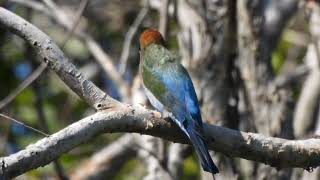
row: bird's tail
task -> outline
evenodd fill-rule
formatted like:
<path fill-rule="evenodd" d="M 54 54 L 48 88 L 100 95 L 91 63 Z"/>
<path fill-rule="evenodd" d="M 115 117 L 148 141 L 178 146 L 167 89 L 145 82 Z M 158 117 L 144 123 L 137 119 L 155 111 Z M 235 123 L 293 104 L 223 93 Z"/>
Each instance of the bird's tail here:
<path fill-rule="evenodd" d="M 203 170 L 209 172 L 213 174 L 219 173 L 219 171 L 217 167 L 214 163 L 208 151 L 207 145 L 205 143 L 202 138 L 195 129 L 188 128 L 187 131 L 189 137 L 196 151 L 197 155 L 200 160 Z"/>

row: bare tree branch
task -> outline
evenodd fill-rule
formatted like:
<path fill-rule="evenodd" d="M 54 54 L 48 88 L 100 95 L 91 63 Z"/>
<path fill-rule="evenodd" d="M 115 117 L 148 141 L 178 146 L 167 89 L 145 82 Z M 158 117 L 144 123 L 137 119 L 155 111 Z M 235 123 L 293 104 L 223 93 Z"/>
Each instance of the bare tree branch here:
<path fill-rule="evenodd" d="M 248 98 L 246 106 L 249 107 L 250 114 L 253 118 L 255 127 L 259 133 L 270 136 L 278 136 L 286 138 L 293 138 L 293 129 L 292 125 L 294 101 L 292 96 L 293 92 L 292 89 L 285 86 L 277 91 L 273 91 L 275 74 L 271 65 L 271 55 L 273 50 L 278 42 L 282 31 L 287 22 L 294 13 L 298 3 L 296 0 L 288 1 L 264 0 L 260 1 L 238 0 L 237 3 L 238 33 L 237 37 L 238 39 L 239 69 L 243 85 L 243 89 Z M 274 176 L 280 178 L 286 178 L 290 177 L 291 169 L 285 170 L 280 173 L 275 172 L 271 168 L 258 164 L 256 169 L 260 177 L 269 177 Z"/>
<path fill-rule="evenodd" d="M 33 0 L 8 0 L 11 2 L 17 3 L 23 5 L 23 6 L 31 8 L 37 11 L 39 11 L 49 16 L 51 16 L 50 11 L 48 11 L 47 7 L 43 4 Z"/>
<path fill-rule="evenodd" d="M 0 110 L 4 108 L 6 106 L 13 100 L 14 100 L 16 96 L 17 96 L 26 88 L 35 80 L 40 76 L 45 69 L 46 69 L 47 65 L 46 63 L 41 63 L 34 72 L 30 75 L 15 89 L 7 96 L 1 101 L 0 102 Z"/>
<path fill-rule="evenodd" d="M 124 80 L 117 70 L 113 63 L 115 61 L 108 54 L 104 52 L 103 48 L 88 34 L 83 31 L 78 31 L 80 32 L 75 32 L 75 36 L 76 34 L 80 39 L 84 41 L 89 50 L 101 66 L 105 72 L 112 80 L 115 83 L 119 90 L 119 92 L 123 101 L 128 102 L 129 97 L 128 86 L 128 85 Z M 43 0 L 44 3 L 49 7 L 53 14 L 53 16 L 52 16 L 55 20 L 66 28 L 70 30 L 72 30 L 72 25 L 69 23 L 70 21 L 66 13 L 61 9 L 51 0 Z"/>
<path fill-rule="evenodd" d="M 77 11 L 75 20 L 73 24 L 71 29 L 68 32 L 66 36 L 66 37 L 62 43 L 62 48 L 64 47 L 73 34 L 81 19 L 83 13 L 88 4 L 88 1 L 90 0 L 82 0 Z"/>
<path fill-rule="evenodd" d="M 169 16 L 168 12 L 170 0 L 162 0 L 162 4 L 160 9 L 159 12 L 160 19 L 159 26 L 159 30 L 162 35 L 166 41 L 167 38 L 168 26 L 168 18 Z"/>
<path fill-rule="evenodd" d="M 149 2 L 149 6 L 153 9 L 158 10 L 156 11 L 161 11 L 161 10 L 163 7 L 163 1 L 161 0 L 148 0 Z M 169 16 L 173 16 L 174 14 L 174 5 L 169 3 L 168 10 L 168 14 Z"/>
<path fill-rule="evenodd" d="M 122 76 L 124 75 L 127 67 L 127 62 L 129 58 L 129 55 L 132 41 L 134 36 L 137 32 L 140 25 L 148 13 L 149 9 L 149 6 L 147 0 L 142 9 L 141 9 L 133 23 L 126 34 L 125 39 L 123 45 L 123 47 L 120 58 L 120 66 L 119 71 Z"/>
<path fill-rule="evenodd" d="M 71 174 L 70 178 L 74 180 L 81 180 L 92 179 L 90 180 L 99 179 L 104 179 L 104 177 L 108 177 L 108 179 L 112 179 L 118 171 L 129 159 L 133 158 L 136 154 L 135 137 L 130 134 L 126 134 L 121 137 L 113 142 L 109 145 L 95 153 L 90 159 L 83 161 L 80 165 L 76 170 L 76 171 Z"/>
<path fill-rule="evenodd" d="M 105 109 L 114 106 L 117 102 L 97 87 L 90 81 L 88 81 L 76 67 L 72 64 L 55 43 L 45 34 L 33 25 L 29 23 L 23 19 L 4 9 L 5 8 L 0 8 L 0 24 L 7 28 L 7 29 L 23 38 L 36 50 L 42 61 L 48 64 L 49 67 L 58 74 L 58 75 L 63 81 L 67 82 L 67 84 L 71 89 L 88 103 L 88 104 L 96 109 Z"/>
<path fill-rule="evenodd" d="M 309 27 L 312 41 L 308 46 L 307 52 L 304 59 L 306 66 L 311 70 L 307 77 L 304 84 L 298 101 L 295 109 L 294 124 L 294 132 L 297 137 L 303 136 L 307 131 L 311 129 L 312 125 L 315 124 L 318 108 L 320 97 L 320 59 L 319 50 L 320 38 L 319 40 L 320 34 L 319 26 L 320 20 L 320 8 L 317 4 L 313 4 L 311 11 L 309 23 Z"/>
<path fill-rule="evenodd" d="M 163 139 L 157 138 L 158 137 L 146 136 L 145 135 L 137 138 L 139 138 L 138 140 L 140 148 L 139 150 L 139 154 L 144 162 L 147 170 L 146 176 L 142 179 L 147 180 L 161 180 L 159 179 L 173 180 L 173 178 L 171 174 L 167 169 L 161 158 L 162 152 L 161 153 L 162 147 L 164 144 Z"/>
<path fill-rule="evenodd" d="M 129 89 L 128 85 L 117 70 L 117 69 L 113 63 L 114 61 L 111 56 L 107 54 L 99 44 L 88 34 L 83 31 L 80 31 L 75 33 L 86 45 L 88 49 L 95 58 L 98 63 L 99 63 L 106 74 L 110 77 L 117 87 L 123 101 L 128 102 L 129 100 L 129 94 L 128 89 Z M 70 29 L 69 20 L 69 19 L 65 12 L 57 7 L 57 6 L 53 1 L 49 0 L 43 0 L 50 8 L 54 15 L 53 18 L 59 23 L 63 26 L 71 31 L 72 25 Z"/>
<path fill-rule="evenodd" d="M 136 107 L 120 103 L 113 99 L 103 92 L 90 81 L 86 79 L 64 55 L 60 49 L 54 44 L 50 38 L 34 26 L 21 18 L 6 10 L 0 7 L 0 23 L 3 27 L 20 36 L 35 48 L 42 60 L 48 63 L 48 67 L 57 73 L 57 74 L 71 89 L 81 97 L 90 105 L 101 111 L 94 114 L 74 123 L 69 126 L 50 136 L 40 140 L 34 144 L 30 145 L 23 150 L 9 156 L 0 158 L 1 168 L 0 175 L 5 178 L 11 178 L 21 174 L 27 171 L 47 164 L 61 155 L 82 143 L 85 143 L 95 136 L 102 133 L 125 132 L 133 132 L 150 135 L 176 142 L 183 143 L 188 143 L 187 139 L 172 121 L 157 118 L 154 111 L 147 110 L 139 106 Z M 278 168 L 293 167 L 307 168 L 320 166 L 320 140 L 314 138 L 306 140 L 287 140 L 279 138 L 266 137 L 259 134 L 242 132 L 212 125 L 204 124 L 204 137 L 208 144 L 209 149 L 220 152 L 228 156 L 244 158 L 250 160 L 265 163 Z"/>
<path fill-rule="evenodd" d="M 174 178 L 175 179 L 179 179 L 179 177 L 182 177 L 183 169 L 183 164 L 184 160 L 187 156 L 185 155 L 189 155 L 192 153 L 185 153 L 187 152 L 191 149 L 189 146 L 182 144 L 173 143 L 169 146 L 168 155 L 168 168 Z"/>
<path fill-rule="evenodd" d="M 293 104 L 292 93 L 292 89 L 284 88 L 275 92 L 270 92 L 270 85 L 274 84 L 273 80 L 275 76 L 271 66 L 271 51 L 274 45 L 279 40 L 275 39 L 270 40 L 270 38 L 277 38 L 281 32 L 284 25 L 280 25 L 275 27 L 280 29 L 272 31 L 267 26 L 271 24 L 280 24 L 284 23 L 276 21 L 285 21 L 291 17 L 290 15 L 286 16 L 280 13 L 278 14 L 272 14 L 280 17 L 272 18 L 270 11 L 274 11 L 272 1 L 264 2 L 262 1 L 256 2 L 245 0 L 237 0 L 238 26 L 238 31 L 239 63 L 241 75 L 245 86 L 245 90 L 248 95 L 249 102 L 248 106 L 252 106 L 252 114 L 254 118 L 254 122 L 258 132 L 268 135 L 275 135 L 288 138 L 293 138 L 292 123 L 292 117 L 293 113 L 292 108 Z M 298 1 L 292 1 L 294 8 Z"/>
<path fill-rule="evenodd" d="M 274 86 L 274 90 L 278 90 L 287 86 L 289 86 L 295 83 L 296 83 L 297 80 L 301 80 L 307 76 L 310 70 L 311 69 L 305 66 L 307 65 L 301 65 L 297 67 L 296 68 L 294 71 L 283 74 L 280 75 L 276 77 L 273 84 Z"/>
<path fill-rule="evenodd" d="M 18 152 L 7 157 L 0 158 L 1 166 L 0 175 L 8 177 L 14 177 L 27 171 L 47 164 L 61 155 L 82 143 L 86 142 L 98 134 L 116 132 L 135 132 L 163 138 L 172 141 L 182 143 L 188 142 L 187 139 L 171 121 L 155 118 L 153 112 L 140 107 L 134 107 L 122 105 L 111 109 L 96 113 L 81 120 L 46 138 L 40 140 L 34 144 L 30 145 L 24 150 Z M 246 133 L 212 125 L 204 124 L 205 135 L 210 149 L 232 157 L 239 157 L 264 163 L 280 168 L 291 167 L 299 167 L 303 168 L 316 167 L 320 165 L 319 159 L 320 149 L 320 139 L 296 140 L 287 140 L 279 138 L 266 137 L 262 135 L 253 133 Z"/>
<path fill-rule="evenodd" d="M 48 136 L 47 137 L 50 135 L 46 133 L 41 131 L 41 130 L 36 129 L 30 126 L 23 123 L 22 122 L 15 119 L 6 115 L 0 113 L 0 116 L 4 118 L 14 122 L 33 131 L 40 134 L 44 136 Z"/>
<path fill-rule="evenodd" d="M 119 88 L 119 92 L 123 101 L 128 102 L 129 100 L 129 95 L 128 89 L 130 89 L 127 84 L 122 77 L 118 72 L 112 62 L 113 62 L 112 58 L 107 54 L 106 54 L 102 48 L 91 36 L 87 35 L 85 35 L 83 40 L 84 40 L 89 50 L 95 58 L 97 62 L 101 65 L 103 69 L 113 81 L 117 86 Z"/>
<path fill-rule="evenodd" d="M 114 61 L 93 38 L 88 34 L 83 31 L 77 31 L 73 33 L 81 40 L 85 43 L 88 49 L 94 57 L 96 61 L 100 64 L 105 73 L 109 76 L 119 89 L 119 92 L 121 96 L 123 101 L 128 102 L 129 96 L 128 85 L 121 77 L 113 63 Z M 43 0 L 47 7 L 44 9 L 41 3 L 30 0 L 33 3 L 25 3 L 24 1 L 16 0 L 12 0 L 12 1 L 29 7 L 39 11 L 47 15 L 52 18 L 58 23 L 62 26 L 72 32 L 73 24 L 67 14 L 52 1 L 50 0 Z M 52 13 L 46 13 L 50 11 Z"/>

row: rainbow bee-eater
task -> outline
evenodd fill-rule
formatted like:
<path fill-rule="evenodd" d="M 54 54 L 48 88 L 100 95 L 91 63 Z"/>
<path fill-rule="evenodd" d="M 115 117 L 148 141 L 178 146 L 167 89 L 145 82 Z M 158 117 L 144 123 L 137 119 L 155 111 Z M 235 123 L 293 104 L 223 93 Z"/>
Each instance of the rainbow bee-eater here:
<path fill-rule="evenodd" d="M 202 166 L 203 170 L 215 174 L 219 172 L 219 171 L 212 160 L 205 142 L 203 138 L 203 127 L 201 114 L 195 90 L 190 77 L 187 71 L 179 62 L 179 58 L 168 50 L 165 46 L 163 36 L 155 29 L 146 29 L 140 36 L 140 63 L 139 72 L 142 78 L 142 82 L 147 96 L 152 106 L 157 110 L 164 114 L 170 113 L 174 116 L 173 120 L 178 126 L 187 136 L 189 138 L 195 149 Z"/>

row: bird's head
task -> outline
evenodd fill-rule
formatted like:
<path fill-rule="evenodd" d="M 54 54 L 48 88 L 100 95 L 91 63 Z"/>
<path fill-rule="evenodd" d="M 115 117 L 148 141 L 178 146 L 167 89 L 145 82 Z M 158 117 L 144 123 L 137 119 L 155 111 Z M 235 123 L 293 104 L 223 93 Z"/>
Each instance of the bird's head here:
<path fill-rule="evenodd" d="M 141 33 L 140 38 L 140 48 L 143 49 L 149 45 L 151 44 L 155 44 L 164 45 L 164 40 L 160 32 L 155 29 L 151 28 L 149 28 L 147 29 Z"/>

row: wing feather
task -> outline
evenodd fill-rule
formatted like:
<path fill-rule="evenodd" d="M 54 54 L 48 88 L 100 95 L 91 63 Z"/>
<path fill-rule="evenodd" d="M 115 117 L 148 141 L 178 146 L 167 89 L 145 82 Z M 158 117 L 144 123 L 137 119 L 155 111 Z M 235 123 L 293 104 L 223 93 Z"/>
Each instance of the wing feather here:
<path fill-rule="evenodd" d="M 167 108 L 167 110 L 172 112 L 177 119 L 183 123 L 184 120 L 188 120 L 193 122 L 192 124 L 197 127 L 199 126 L 202 127 L 202 121 L 200 111 L 196 94 L 190 77 L 188 73 L 182 65 L 178 63 L 174 62 L 169 62 L 161 68 L 157 68 L 151 69 L 146 66 L 142 67 L 142 72 L 147 79 L 143 81 L 153 81 L 145 83 L 145 87 Z"/>

